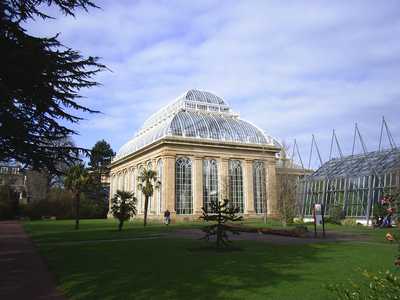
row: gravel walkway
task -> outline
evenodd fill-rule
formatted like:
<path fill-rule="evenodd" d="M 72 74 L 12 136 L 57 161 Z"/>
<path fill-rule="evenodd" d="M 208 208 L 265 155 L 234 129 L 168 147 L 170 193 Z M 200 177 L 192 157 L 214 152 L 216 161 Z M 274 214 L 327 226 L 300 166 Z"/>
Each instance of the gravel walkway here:
<path fill-rule="evenodd" d="M 0 299 L 9 300 L 29 299 L 40 300 L 57 300 L 66 299 L 60 292 L 56 290 L 55 280 L 40 257 L 27 234 L 23 230 L 22 226 L 19 222 L 11 221 L 0 222 Z"/>

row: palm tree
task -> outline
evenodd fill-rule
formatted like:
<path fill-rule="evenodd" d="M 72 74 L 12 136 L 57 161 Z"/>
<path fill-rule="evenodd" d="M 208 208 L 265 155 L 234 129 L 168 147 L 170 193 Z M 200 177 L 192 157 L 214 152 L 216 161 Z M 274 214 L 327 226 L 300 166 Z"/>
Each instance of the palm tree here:
<path fill-rule="evenodd" d="M 153 195 L 154 187 L 156 187 L 157 188 L 159 183 L 157 179 L 157 173 L 154 171 L 150 169 L 143 169 L 142 173 L 139 175 L 138 180 L 138 189 L 143 193 L 145 197 L 144 218 L 144 226 L 146 226 L 147 222 L 148 203 L 149 199 Z"/>
<path fill-rule="evenodd" d="M 83 188 L 88 184 L 90 176 L 88 172 L 83 164 L 78 164 L 71 167 L 67 170 L 64 182 L 65 187 L 73 193 L 75 201 L 75 230 L 79 229 L 79 219 L 80 199 L 80 195 Z"/>
<path fill-rule="evenodd" d="M 134 193 L 125 191 L 118 190 L 112 199 L 112 204 L 111 209 L 113 216 L 119 220 L 118 230 L 121 231 L 123 226 L 124 221 L 128 220 L 136 214 L 136 198 L 134 197 Z"/>

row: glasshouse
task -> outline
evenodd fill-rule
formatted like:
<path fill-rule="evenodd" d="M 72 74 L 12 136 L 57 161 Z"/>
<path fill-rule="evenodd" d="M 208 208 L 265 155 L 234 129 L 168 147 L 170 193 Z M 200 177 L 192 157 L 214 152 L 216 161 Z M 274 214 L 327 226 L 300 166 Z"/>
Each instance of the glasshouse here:
<path fill-rule="evenodd" d="M 151 116 L 133 138 L 121 147 L 111 164 L 110 177 L 111 196 L 118 190 L 133 191 L 138 199 L 138 217 L 144 214 L 144 196 L 138 188 L 138 177 L 144 169 L 151 169 L 157 172 L 157 187 L 149 201 L 149 218 L 160 218 L 167 209 L 174 218 L 193 218 L 201 215 L 202 207 L 208 207 L 210 201 L 229 198 L 240 210 L 244 215 L 251 216 L 263 215 L 267 211 L 269 216 L 277 216 L 276 173 L 276 155 L 281 149 L 272 137 L 256 126 L 240 118 L 238 114 L 232 111 L 224 99 L 209 92 L 191 89 Z"/>
<path fill-rule="evenodd" d="M 331 159 L 325 163 L 311 175 L 304 178 L 301 182 L 299 188 L 300 200 L 301 205 L 300 212 L 304 217 L 311 217 L 313 208 L 315 203 L 324 204 L 325 210 L 325 214 L 329 215 L 331 209 L 336 206 L 342 207 L 346 217 L 352 217 L 368 224 L 373 214 L 374 206 L 383 195 L 385 193 L 391 193 L 400 186 L 400 150 L 394 147 L 393 149 L 370 152 L 363 154 L 345 156 L 341 158 Z"/>

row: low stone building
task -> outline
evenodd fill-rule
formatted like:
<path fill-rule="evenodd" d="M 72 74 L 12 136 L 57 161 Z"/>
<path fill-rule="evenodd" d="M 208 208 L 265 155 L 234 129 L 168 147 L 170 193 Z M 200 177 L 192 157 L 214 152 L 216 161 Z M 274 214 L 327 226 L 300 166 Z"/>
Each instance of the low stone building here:
<path fill-rule="evenodd" d="M 133 191 L 138 199 L 138 217 L 144 214 L 144 197 L 137 187 L 137 177 L 145 167 L 157 171 L 159 185 L 149 203 L 149 218 L 161 218 L 165 210 L 169 210 L 173 218 L 184 219 L 199 218 L 202 206 L 206 207 L 212 200 L 229 198 L 245 217 L 263 216 L 266 208 L 268 216 L 277 217 L 276 155 L 280 150 L 279 145 L 255 125 L 241 119 L 228 105 L 223 99 L 209 92 L 196 90 L 189 90 L 170 104 L 158 111 L 147 120 L 134 138 L 121 147 L 110 166 L 110 196 L 114 195 L 117 190 Z"/>
<path fill-rule="evenodd" d="M 4 163 L 0 165 L 0 187 L 6 187 L 10 189 L 14 194 L 20 204 L 25 204 L 41 200 L 45 198 L 47 193 L 47 180 L 46 176 L 39 172 L 31 170 L 22 170 L 21 166 L 17 163 Z"/>

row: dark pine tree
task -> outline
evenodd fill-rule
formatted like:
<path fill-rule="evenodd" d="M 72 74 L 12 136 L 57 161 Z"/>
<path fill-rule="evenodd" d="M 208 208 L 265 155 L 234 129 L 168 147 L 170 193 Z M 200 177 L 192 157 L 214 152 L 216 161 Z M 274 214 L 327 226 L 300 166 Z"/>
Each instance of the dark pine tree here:
<path fill-rule="evenodd" d="M 108 170 L 108 166 L 111 162 L 112 158 L 115 154 L 111 147 L 109 143 L 104 140 L 100 140 L 93 146 L 90 152 L 90 158 L 89 165 L 91 173 L 91 183 L 88 187 L 86 194 L 88 198 L 94 201 L 96 205 L 100 205 L 106 216 L 108 206 L 109 190 L 109 186 L 105 185 L 102 181 L 102 177 Z"/>
<path fill-rule="evenodd" d="M 33 20 L 37 17 L 45 19 L 51 18 L 40 10 L 46 6 L 53 6 L 59 9 L 66 15 L 74 16 L 74 11 L 80 8 L 86 10 L 91 7 L 97 7 L 89 0 L 0 0 L 0 123 L 0 161 L 16 160 L 35 169 L 45 169 L 52 173 L 60 172 L 58 166 L 63 163 L 69 163 L 75 160 L 77 156 L 83 152 L 87 154 L 88 150 L 69 145 L 61 145 L 57 142 L 77 133 L 69 125 L 79 122 L 81 118 L 78 113 L 95 113 L 96 111 L 77 103 L 81 89 L 95 86 L 99 84 L 92 80 L 95 74 L 104 69 L 104 65 L 100 64 L 97 57 L 84 58 L 76 51 L 62 45 L 58 40 L 58 36 L 50 37 L 38 37 L 30 35 L 22 26 L 26 21 Z"/>
<path fill-rule="evenodd" d="M 239 232 L 232 227 L 227 224 L 227 222 L 234 222 L 243 220 L 243 216 L 237 216 L 237 213 L 239 213 L 239 208 L 232 206 L 229 200 L 226 199 L 221 202 L 219 201 L 211 201 L 209 210 L 203 207 L 202 210 L 203 215 L 200 218 L 208 222 L 215 222 L 214 224 L 206 226 L 202 229 L 205 233 L 204 239 L 208 241 L 214 236 L 216 237 L 216 248 L 219 249 L 229 246 L 230 241 L 228 237 L 228 232 L 231 232 L 233 234 L 239 234 Z"/>
<path fill-rule="evenodd" d="M 102 173 L 107 169 L 107 165 L 111 163 L 111 160 L 115 153 L 112 149 L 109 143 L 108 143 L 104 140 L 100 140 L 94 145 L 90 152 L 90 158 L 89 165 L 92 170 L 97 172 Z"/>

